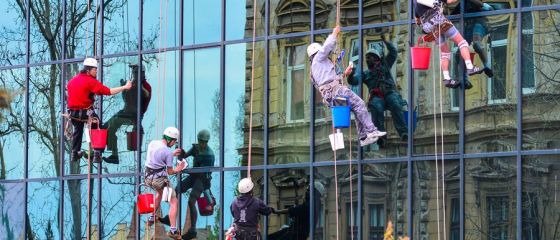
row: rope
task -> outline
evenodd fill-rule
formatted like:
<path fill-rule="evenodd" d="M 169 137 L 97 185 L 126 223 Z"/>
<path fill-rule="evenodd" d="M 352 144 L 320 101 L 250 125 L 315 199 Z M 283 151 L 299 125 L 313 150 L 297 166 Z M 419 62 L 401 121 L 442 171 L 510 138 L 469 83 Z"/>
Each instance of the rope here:
<path fill-rule="evenodd" d="M 353 183 L 352 164 L 352 130 L 351 125 L 350 123 L 349 130 L 349 154 L 350 168 L 349 173 L 350 171 L 350 215 L 351 221 L 350 219 L 351 233 L 351 240 L 355 239 L 354 238 L 353 229 L 354 225 L 353 208 Z"/>
<path fill-rule="evenodd" d="M 432 73 L 433 77 L 432 78 L 433 92 L 434 94 L 432 94 L 433 98 L 433 113 L 434 135 L 434 155 L 436 164 L 436 175 L 435 173 L 436 181 L 436 202 L 437 208 L 436 206 L 437 218 L 437 239 L 440 240 L 440 211 L 439 194 L 440 196 L 439 189 L 439 175 L 438 156 L 437 131 L 437 127 L 436 100 L 436 95 L 435 97 L 436 87 L 436 82 L 435 70 L 433 70 Z M 439 39 L 439 37 L 436 37 L 436 43 Z M 436 57 L 435 56 L 434 54 L 432 58 Z M 441 66 L 441 61 L 440 64 Z"/>
<path fill-rule="evenodd" d="M 335 174 L 334 172 L 335 186 L 335 195 L 336 223 L 336 239 L 338 240 L 339 238 L 339 203 L 338 199 L 339 193 L 338 188 L 337 163 L 336 148 L 336 144 L 333 145 L 335 145 L 333 153 L 334 159 L 334 168 Z M 334 124 L 334 120 L 333 118 L 332 125 L 332 130 L 334 142 L 336 143 L 336 138 Z"/>
<path fill-rule="evenodd" d="M 252 130 L 253 130 L 252 126 L 253 120 L 252 122 L 253 116 L 253 102 L 254 80 L 254 68 L 255 52 L 256 30 L 256 9 L 257 9 L 256 5 L 257 1 L 255 0 L 253 2 L 253 23 L 252 48 L 251 71 L 251 82 L 250 103 L 249 126 L 249 135 L 248 158 L 248 167 L 247 176 L 250 180 L 251 176 L 252 153 Z"/>
<path fill-rule="evenodd" d="M 88 117 L 88 121 L 87 122 L 90 140 L 90 144 L 88 144 L 88 169 L 87 180 L 88 178 L 87 185 L 87 197 L 88 195 L 87 204 L 87 228 L 86 232 L 87 236 L 86 239 L 89 240 L 91 235 L 91 204 L 91 180 L 92 166 L 91 168 L 92 161 L 91 156 L 92 148 L 91 141 L 92 143 L 91 136 L 91 131 L 93 120 L 91 117 Z M 100 124 L 99 120 L 98 119 L 97 125 L 98 123 L 98 128 Z"/>
<path fill-rule="evenodd" d="M 442 71 L 439 71 L 439 78 L 440 82 L 439 87 L 440 85 L 439 92 L 440 121 L 441 143 L 441 160 L 442 168 L 441 166 L 442 180 L 442 198 L 443 220 L 443 228 L 445 232 L 446 226 L 446 216 L 445 212 L 446 208 L 445 197 L 445 171 L 444 166 L 445 168 L 444 159 L 444 136 L 443 119 L 443 115 L 442 92 L 443 86 L 441 85 L 442 75 Z M 441 37 L 441 25 L 438 25 L 439 31 L 438 31 Z M 442 53 L 441 49 L 440 47 L 439 54 L 440 59 L 441 59 Z M 446 234 L 443 234 L 443 239 L 446 240 Z M 441 11 L 443 11 L 442 8 Z"/>

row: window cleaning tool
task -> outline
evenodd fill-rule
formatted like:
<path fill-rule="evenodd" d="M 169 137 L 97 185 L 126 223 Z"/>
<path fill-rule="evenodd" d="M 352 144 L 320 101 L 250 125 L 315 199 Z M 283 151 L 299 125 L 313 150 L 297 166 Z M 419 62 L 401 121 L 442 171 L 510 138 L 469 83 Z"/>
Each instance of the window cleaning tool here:
<path fill-rule="evenodd" d="M 336 129 L 336 133 L 331 134 L 330 133 L 329 138 L 331 145 L 331 147 L 333 151 L 341 149 L 344 149 L 344 142 L 343 135 L 340 129 Z"/>

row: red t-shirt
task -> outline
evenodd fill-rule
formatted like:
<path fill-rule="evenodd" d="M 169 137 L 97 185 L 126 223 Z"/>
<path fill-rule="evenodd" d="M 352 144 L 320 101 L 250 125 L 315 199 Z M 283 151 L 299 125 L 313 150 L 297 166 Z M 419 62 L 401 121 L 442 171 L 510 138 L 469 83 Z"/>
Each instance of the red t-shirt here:
<path fill-rule="evenodd" d="M 111 95 L 110 89 L 102 84 L 96 79 L 89 75 L 85 73 L 80 73 L 69 81 L 67 85 L 68 101 L 68 109 L 85 109 L 89 108 L 93 105 L 94 99 L 94 95 Z"/>

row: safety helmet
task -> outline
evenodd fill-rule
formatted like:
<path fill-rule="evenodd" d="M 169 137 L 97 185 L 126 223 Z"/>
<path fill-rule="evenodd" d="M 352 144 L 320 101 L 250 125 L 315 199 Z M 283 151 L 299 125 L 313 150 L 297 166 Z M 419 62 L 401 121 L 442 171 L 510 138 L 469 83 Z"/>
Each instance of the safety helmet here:
<path fill-rule="evenodd" d="M 314 184 L 314 188 L 322 195 L 324 195 L 325 191 L 325 187 L 324 186 L 321 182 L 317 181 L 315 181 Z"/>
<path fill-rule="evenodd" d="M 139 65 L 137 64 L 130 64 L 129 67 L 133 69 L 138 68 Z M 141 66 L 141 71 L 144 72 L 145 72 L 145 67 L 143 64 L 139 66 Z"/>
<path fill-rule="evenodd" d="M 316 53 L 322 48 L 321 44 L 317 43 L 314 43 L 310 44 L 307 48 L 307 53 L 309 57 L 313 56 Z"/>
<path fill-rule="evenodd" d="M 379 58 L 381 58 L 381 54 L 379 50 L 375 47 L 371 47 L 366 53 L 366 55 L 371 54 L 373 54 Z"/>
<path fill-rule="evenodd" d="M 171 139 L 178 139 L 179 137 L 179 130 L 177 128 L 173 127 L 167 127 L 164 131 L 163 133 L 164 137 L 167 137 Z"/>
<path fill-rule="evenodd" d="M 250 192 L 253 189 L 254 185 L 251 179 L 249 178 L 245 178 L 241 179 L 238 185 L 238 191 L 243 194 Z"/>
<path fill-rule="evenodd" d="M 86 66 L 98 68 L 98 63 L 96 59 L 94 58 L 86 58 L 83 63 L 84 68 Z"/>
<path fill-rule="evenodd" d="M 207 141 L 205 142 L 209 141 L 210 137 L 210 132 L 208 130 L 204 129 L 200 131 L 199 131 L 197 135 L 197 139 L 200 141 Z"/>

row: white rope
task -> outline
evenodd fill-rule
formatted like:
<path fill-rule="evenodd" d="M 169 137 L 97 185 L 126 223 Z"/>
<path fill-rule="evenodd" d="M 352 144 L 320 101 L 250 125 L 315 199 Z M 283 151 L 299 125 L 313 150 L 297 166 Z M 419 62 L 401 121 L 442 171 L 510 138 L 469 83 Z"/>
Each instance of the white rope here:
<path fill-rule="evenodd" d="M 253 110 L 254 76 L 254 68 L 255 54 L 256 48 L 255 50 L 256 34 L 256 13 L 257 5 L 256 7 L 257 1 L 255 0 L 253 2 L 253 24 L 252 43 L 251 72 L 251 76 L 250 107 L 249 122 L 249 126 L 248 161 L 248 165 L 247 176 L 250 180 L 251 178 L 252 153 L 252 134 L 253 126 L 252 128 L 253 118 Z"/>
<path fill-rule="evenodd" d="M 442 81 L 442 71 L 439 71 L 439 99 L 440 121 L 441 143 L 441 161 L 442 167 L 441 165 L 442 181 L 442 196 L 443 222 L 443 230 L 446 231 L 446 214 L 445 193 L 445 172 L 444 155 L 445 151 L 444 146 L 444 128 L 443 123 L 444 125 L 443 116 L 443 91 L 443 87 L 441 83 Z M 438 25 L 439 30 L 439 34 L 441 37 L 441 25 Z M 442 52 L 440 47 L 439 56 L 441 60 Z M 443 239 L 446 240 L 446 233 L 443 234 Z M 447 59 L 448 63 L 448 67 L 451 60 Z M 436 163 L 437 165 L 437 160 Z"/>
<path fill-rule="evenodd" d="M 434 135 L 434 149 L 435 165 L 436 169 L 435 173 L 436 181 L 436 205 L 437 205 L 436 209 L 437 217 L 436 216 L 437 222 L 437 239 L 440 240 L 440 231 L 441 233 L 440 224 L 440 211 L 439 194 L 440 196 L 439 189 L 439 178 L 438 155 L 437 132 L 437 125 L 436 95 L 436 84 L 435 68 L 432 72 L 433 77 L 432 78 L 433 92 L 432 96 L 433 96 L 433 113 Z M 437 44 L 437 41 L 439 41 L 439 37 L 436 37 L 435 43 Z M 433 58 L 436 56 L 432 54 Z M 440 63 L 440 69 L 441 67 L 441 61 Z"/>

